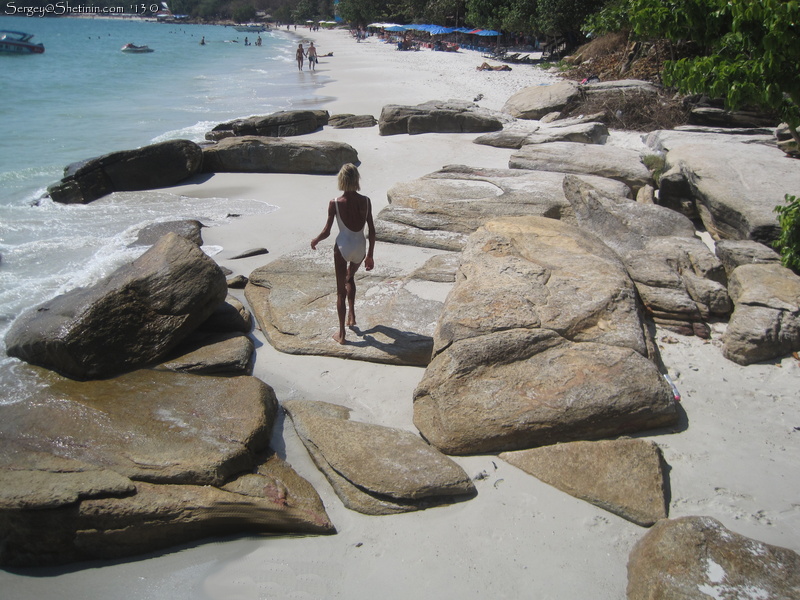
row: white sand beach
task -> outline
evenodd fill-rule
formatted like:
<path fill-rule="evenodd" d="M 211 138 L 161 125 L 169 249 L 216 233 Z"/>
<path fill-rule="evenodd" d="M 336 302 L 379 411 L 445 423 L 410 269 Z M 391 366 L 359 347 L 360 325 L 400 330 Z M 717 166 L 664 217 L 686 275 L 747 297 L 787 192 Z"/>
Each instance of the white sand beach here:
<path fill-rule="evenodd" d="M 273 447 L 318 490 L 338 534 L 318 537 L 239 537 L 211 540 L 147 557 L 109 564 L 96 563 L 38 572 L 0 573 L 0 598 L 50 598 L 263 600 L 268 599 L 457 599 L 618 600 L 625 597 L 628 553 L 647 530 L 545 484 L 493 456 L 454 457 L 470 476 L 486 475 L 476 480 L 477 497 L 452 505 L 392 516 L 367 516 L 345 508 L 321 472 L 314 465 L 287 418 L 281 417 L 273 435 Z M 719 324 L 708 341 L 658 330 L 657 343 L 682 397 L 682 420 L 674 429 L 644 434 L 662 448 L 670 473 L 670 517 L 702 515 L 714 517 L 734 532 L 800 552 L 800 363 L 796 358 L 742 367 L 723 358 L 718 341 L 725 325 Z M 331 79 L 318 90 L 329 113 L 378 114 L 385 104 L 416 104 L 429 100 L 472 100 L 482 94 L 479 106 L 498 110 L 517 89 L 553 81 L 555 77 L 529 65 L 512 65 L 512 71 L 476 71 L 485 60 L 479 52 L 401 52 L 373 37 L 359 44 L 344 31 L 319 31 L 302 38 L 315 41 L 320 57 L 316 72 L 297 75 Z M 327 201 L 337 194 L 335 176 L 217 174 L 200 183 L 182 185 L 171 191 L 188 196 L 261 199 L 280 208 L 273 213 L 202 230 L 206 245 L 222 248 L 214 259 L 242 276 L 267 262 L 306 247 L 324 224 Z M 412 395 L 424 369 L 279 353 L 256 330 L 257 354 L 254 374 L 273 387 L 279 400 L 319 400 L 351 407 L 353 419 L 412 431 Z M 450 164 L 506 168 L 511 151 L 473 144 L 474 134 L 438 134 L 380 137 L 376 128 L 345 130 L 326 128 L 308 138 L 347 142 L 359 152 L 362 192 L 371 197 L 376 215 L 387 204 L 386 191 L 396 183 L 414 179 Z M 376 269 L 420 261 L 438 252 L 378 243 L 375 253 Z M 266 247 L 270 254 L 237 260 L 229 257 L 253 247 Z M 319 252 L 332 252 L 332 238 L 320 244 Z"/>

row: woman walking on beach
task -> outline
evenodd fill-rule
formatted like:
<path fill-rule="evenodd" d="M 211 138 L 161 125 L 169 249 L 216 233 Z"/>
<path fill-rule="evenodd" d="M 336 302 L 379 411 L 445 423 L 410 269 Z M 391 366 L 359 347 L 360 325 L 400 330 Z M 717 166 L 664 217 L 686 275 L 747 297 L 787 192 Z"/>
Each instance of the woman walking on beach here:
<path fill-rule="evenodd" d="M 338 175 L 338 188 L 344 193 L 329 202 L 327 221 L 321 233 L 311 241 L 311 248 L 316 249 L 318 243 L 330 236 L 334 219 L 336 218 L 339 230 L 334 249 L 334 261 L 337 289 L 337 310 L 339 322 L 339 331 L 332 338 L 340 344 L 345 344 L 345 326 L 352 327 L 356 325 L 354 306 L 356 291 L 354 276 L 363 261 L 367 272 L 374 268 L 373 252 L 376 238 L 370 199 L 360 193 L 360 175 L 355 165 L 348 163 L 341 168 Z M 365 225 L 368 230 L 368 248 L 364 233 Z"/>
<path fill-rule="evenodd" d="M 305 54 L 302 43 L 299 43 L 296 53 L 296 58 L 298 66 L 299 71 L 302 71 L 303 69 L 304 58 Z"/>

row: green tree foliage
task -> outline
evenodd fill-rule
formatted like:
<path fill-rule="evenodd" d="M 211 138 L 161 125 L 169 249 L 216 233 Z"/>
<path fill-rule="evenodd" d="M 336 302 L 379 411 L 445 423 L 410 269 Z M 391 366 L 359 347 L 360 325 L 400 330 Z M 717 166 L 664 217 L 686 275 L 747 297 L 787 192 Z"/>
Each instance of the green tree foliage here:
<path fill-rule="evenodd" d="M 347 22 L 363 26 L 379 20 L 384 14 L 384 3 L 380 0 L 340 0 L 339 5 L 339 14 Z"/>
<path fill-rule="evenodd" d="M 800 198 L 786 194 L 785 199 L 786 205 L 779 205 L 775 207 L 782 233 L 773 245 L 780 252 L 782 265 L 800 274 Z"/>
<path fill-rule="evenodd" d="M 685 93 L 703 93 L 724 100 L 729 109 L 755 106 L 774 111 L 792 127 L 793 136 L 798 139 L 796 129 L 800 123 L 800 2 L 796 0 L 616 0 L 587 22 L 586 27 L 595 27 L 600 32 L 617 24 L 629 29 L 636 38 L 665 38 L 676 43 L 693 43 L 698 51 L 699 56 L 666 62 L 663 81 Z"/>
<path fill-rule="evenodd" d="M 256 15 L 256 10 L 252 5 L 241 3 L 234 6 L 232 12 L 232 19 L 239 23 L 246 23 L 252 21 Z"/>

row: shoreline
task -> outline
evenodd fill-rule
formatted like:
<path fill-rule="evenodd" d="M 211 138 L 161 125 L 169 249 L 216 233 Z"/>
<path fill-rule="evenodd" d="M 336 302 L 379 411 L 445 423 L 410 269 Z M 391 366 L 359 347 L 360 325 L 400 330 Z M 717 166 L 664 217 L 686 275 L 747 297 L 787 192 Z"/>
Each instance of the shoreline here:
<path fill-rule="evenodd" d="M 616 600 L 625 597 L 627 554 L 647 530 L 558 491 L 491 455 L 453 457 L 475 481 L 478 495 L 467 502 L 399 515 L 371 517 L 346 509 L 310 458 L 288 419 L 280 416 L 273 435 L 273 448 L 316 488 L 338 533 L 331 536 L 214 539 L 147 557 L 45 570 L 0 574 L 5 598 L 168 598 L 293 598 L 404 599 L 411 595 L 440 598 L 535 598 Z M 709 341 L 656 331 L 658 347 L 682 396 L 683 423 L 676 431 L 652 431 L 638 435 L 659 444 L 670 467 L 670 516 L 710 515 L 735 532 L 800 552 L 800 482 L 790 476 L 800 449 L 798 382 L 800 366 L 793 358 L 743 368 L 724 359 L 716 342 L 724 326 L 715 325 Z M 483 59 L 478 52 L 400 52 L 374 38 L 358 43 L 342 30 L 296 33 L 318 46 L 321 55 L 318 74 L 329 77 L 314 98 L 331 113 L 378 114 L 385 104 L 417 104 L 430 100 L 471 100 L 483 93 L 479 106 L 497 110 L 516 89 L 552 78 L 525 64 L 508 72 L 476 71 Z M 205 244 L 223 248 L 214 258 L 237 274 L 248 276 L 257 267 L 307 246 L 324 224 L 326 202 L 337 194 L 335 176 L 220 173 L 201 183 L 186 182 L 167 191 L 191 197 L 257 198 L 280 207 L 276 212 L 202 230 Z M 412 394 L 424 370 L 331 358 L 280 354 L 255 330 L 257 350 L 254 374 L 274 388 L 278 399 L 322 400 L 352 408 L 352 419 L 414 431 Z M 302 139 L 343 141 L 359 151 L 363 193 L 371 197 L 375 215 L 387 204 L 386 192 L 393 186 L 452 164 L 506 169 L 511 151 L 473 144 L 471 133 L 380 137 L 376 128 L 350 130 L 325 129 Z M 442 252 L 377 243 L 375 272 L 397 265 L 410 265 Z M 267 247 L 269 255 L 231 261 L 230 257 L 255 246 Z M 331 253 L 332 239 L 322 242 L 318 251 Z M 241 290 L 230 291 L 242 301 Z"/>

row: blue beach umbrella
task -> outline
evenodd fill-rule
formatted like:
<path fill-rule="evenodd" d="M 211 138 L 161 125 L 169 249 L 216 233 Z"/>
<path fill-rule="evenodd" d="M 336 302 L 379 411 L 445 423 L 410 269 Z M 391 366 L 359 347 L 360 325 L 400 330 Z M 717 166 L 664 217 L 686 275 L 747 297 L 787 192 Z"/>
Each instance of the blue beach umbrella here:
<path fill-rule="evenodd" d="M 387 27 L 386 26 L 385 31 L 390 32 L 402 32 L 407 30 L 407 28 L 401 25 L 392 25 L 394 26 Z"/>
<path fill-rule="evenodd" d="M 476 35 L 483 37 L 493 36 L 497 36 L 502 35 L 498 32 L 493 30 L 482 30 L 478 32 L 476 32 Z"/>
<path fill-rule="evenodd" d="M 435 26 L 435 25 L 426 30 L 432 35 L 439 35 L 443 34 L 452 33 L 454 29 L 441 26 Z"/>

